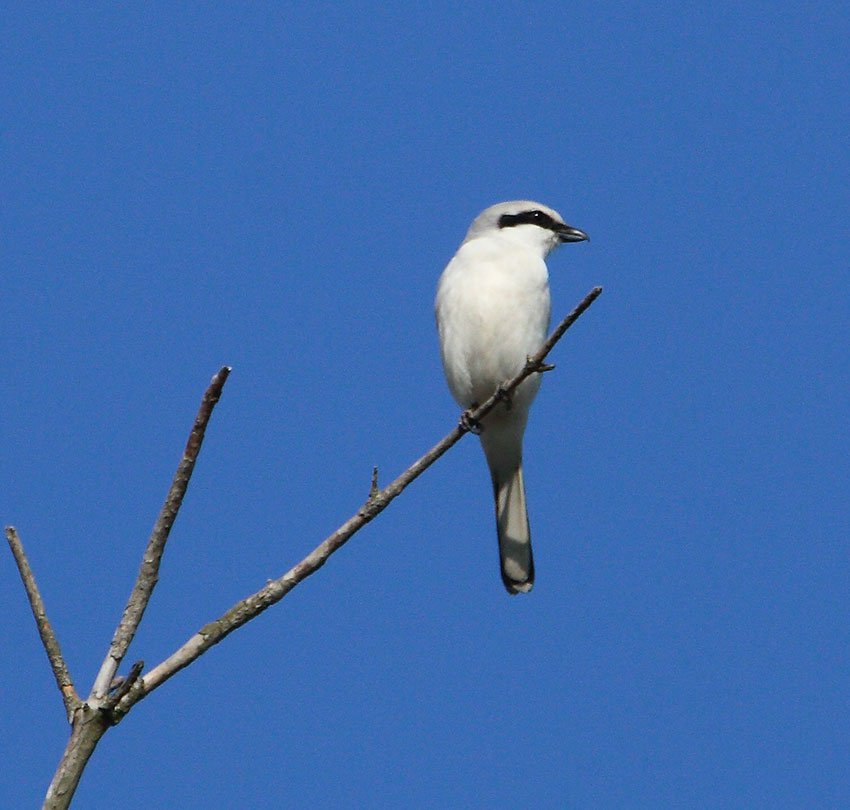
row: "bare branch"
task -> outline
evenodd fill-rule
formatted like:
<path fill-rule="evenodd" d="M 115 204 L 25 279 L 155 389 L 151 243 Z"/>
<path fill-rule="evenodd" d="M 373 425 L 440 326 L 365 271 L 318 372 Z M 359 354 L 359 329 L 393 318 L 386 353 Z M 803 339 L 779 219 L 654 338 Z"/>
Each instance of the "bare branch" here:
<path fill-rule="evenodd" d="M 25 588 L 43 646 L 46 652 L 58 687 L 62 696 L 68 721 L 71 722 L 74 712 L 81 704 L 66 663 L 62 654 L 59 643 L 46 612 L 45 606 L 27 558 L 21 541 L 15 528 L 9 525 L 6 529 L 6 536 Z"/>
<path fill-rule="evenodd" d="M 158 579 L 158 572 L 168 537 L 186 492 L 212 412 L 219 399 L 231 369 L 223 366 L 213 378 L 205 393 L 167 496 L 154 526 L 147 545 L 137 579 L 114 635 L 109 650 L 97 676 L 92 691 L 92 698 L 101 699 L 106 695 L 117 670 L 135 634 Z"/>
<path fill-rule="evenodd" d="M 464 436 L 471 428 L 462 422 L 457 427 L 384 489 L 371 492 L 367 500 L 359 510 L 299 563 L 278 579 L 270 581 L 260 590 L 239 602 L 219 618 L 202 628 L 174 653 L 138 680 L 114 710 L 114 721 L 118 722 L 135 704 L 228 635 L 280 600 L 297 585 L 320 568 L 332 554 L 344 545 L 351 536 L 385 509 L 403 490 Z M 505 383 L 486 401 L 469 413 L 469 424 L 477 424 L 503 399 L 519 386 L 527 377 L 545 368 L 544 360 L 564 334 L 602 292 L 602 287 L 595 287 L 558 326 L 535 355 L 529 358 L 520 373 Z"/>
<path fill-rule="evenodd" d="M 71 734 L 48 790 L 41 810 L 65 810 L 69 807 L 85 768 L 99 741 L 110 726 L 109 717 L 107 713 L 91 707 L 88 703 L 83 703 L 75 714 Z"/>
<path fill-rule="evenodd" d="M 555 368 L 543 362 L 554 346 L 574 323 L 590 306 L 602 292 L 602 286 L 597 286 L 592 289 L 570 314 L 565 317 L 548 338 L 539 351 L 527 361 L 526 368 L 532 371 L 548 371 Z M 516 378 L 502 387 L 509 393 L 514 390 L 525 378 L 519 374 Z M 485 415 L 481 413 L 479 417 Z"/>

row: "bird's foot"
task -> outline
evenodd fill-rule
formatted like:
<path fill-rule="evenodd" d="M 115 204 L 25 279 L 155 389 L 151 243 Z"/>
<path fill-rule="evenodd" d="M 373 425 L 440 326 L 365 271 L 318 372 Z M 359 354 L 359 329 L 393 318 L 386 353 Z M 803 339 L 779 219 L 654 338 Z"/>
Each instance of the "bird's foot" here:
<path fill-rule="evenodd" d="M 471 409 L 464 411 L 461 415 L 459 423 L 460 428 L 466 432 L 469 432 L 475 435 L 480 435 L 482 431 L 482 424 L 477 420 L 472 418 L 472 411 L 478 406 L 474 406 Z"/>
<path fill-rule="evenodd" d="M 494 394 L 497 402 L 501 401 L 505 403 L 505 407 L 507 411 L 510 411 L 512 407 L 512 393 L 507 390 L 503 384 L 498 386 Z"/>

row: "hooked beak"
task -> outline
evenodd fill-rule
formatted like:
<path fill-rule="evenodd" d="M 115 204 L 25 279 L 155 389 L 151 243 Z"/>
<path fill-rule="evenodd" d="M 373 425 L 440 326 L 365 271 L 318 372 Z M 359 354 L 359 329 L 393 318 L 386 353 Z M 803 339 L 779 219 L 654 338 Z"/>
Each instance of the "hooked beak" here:
<path fill-rule="evenodd" d="M 571 226 L 565 224 L 559 228 L 556 233 L 560 242 L 567 243 L 586 241 L 590 239 L 585 232 Z"/>

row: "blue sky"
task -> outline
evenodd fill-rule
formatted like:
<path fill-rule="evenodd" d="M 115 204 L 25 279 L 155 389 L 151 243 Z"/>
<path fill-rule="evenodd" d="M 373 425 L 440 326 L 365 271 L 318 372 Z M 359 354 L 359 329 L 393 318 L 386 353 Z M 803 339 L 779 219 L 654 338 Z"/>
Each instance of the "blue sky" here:
<path fill-rule="evenodd" d="M 151 696 L 100 743 L 77 795 L 79 808 L 386 807 L 834 807 L 850 805 L 848 481 L 848 402 L 850 14 L 836 3 L 660 4 L 353 4 L 269 4 L 19 5 L 4 11 L 0 109 L 3 315 L 0 519 L 19 528 L 80 691 L 87 691 L 106 649 L 205 385 L 221 364 L 234 366 L 166 555 L 160 583 L 128 659 L 155 665 L 205 623 L 294 564 L 363 502 L 373 464 L 386 482 L 454 426 L 458 413 L 442 379 L 431 309 L 436 280 L 476 213 L 495 201 L 527 196 L 552 205 L 592 241 L 564 248 L 550 259 L 554 317 L 560 318 L 596 283 L 606 291 L 556 349 L 526 436 L 526 477 L 538 579 L 530 597 L 508 598 L 499 579 L 489 480 L 476 440 L 466 438 L 312 579 Z M 9 553 L 0 556 L 0 806 L 33 807 L 41 798 L 67 738 L 62 709 Z"/>

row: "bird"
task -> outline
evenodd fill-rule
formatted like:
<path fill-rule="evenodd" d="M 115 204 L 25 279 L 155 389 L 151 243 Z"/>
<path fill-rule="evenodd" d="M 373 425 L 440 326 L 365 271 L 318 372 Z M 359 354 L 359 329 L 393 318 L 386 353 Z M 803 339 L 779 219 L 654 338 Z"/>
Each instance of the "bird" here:
<path fill-rule="evenodd" d="M 493 489 L 502 582 L 510 595 L 530 592 L 535 575 L 523 477 L 522 443 L 530 408 L 540 386 L 541 374 L 535 372 L 481 420 L 481 425 L 469 425 L 468 414 L 524 368 L 527 359 L 538 351 L 546 339 L 551 310 L 546 257 L 560 244 L 587 241 L 587 233 L 567 224 L 558 212 L 548 206 L 524 199 L 496 204 L 485 209 L 473 221 L 461 245 L 440 276 L 434 305 L 443 367 L 449 390 L 464 412 L 461 423 L 478 433 L 490 472 Z"/>

